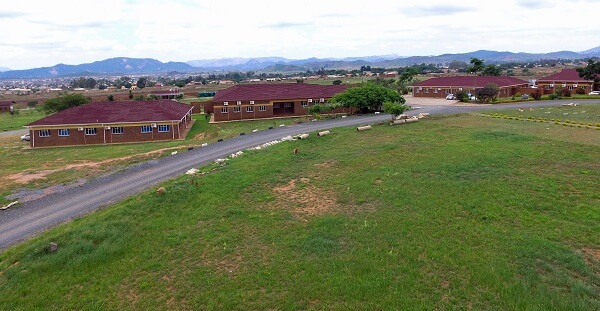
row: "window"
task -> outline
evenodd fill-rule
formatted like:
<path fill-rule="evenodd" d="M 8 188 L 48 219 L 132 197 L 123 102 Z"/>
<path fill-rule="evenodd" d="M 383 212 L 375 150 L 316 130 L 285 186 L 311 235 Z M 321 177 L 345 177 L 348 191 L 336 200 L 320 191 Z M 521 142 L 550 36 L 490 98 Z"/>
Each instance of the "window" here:
<path fill-rule="evenodd" d="M 425 89 L 424 92 L 425 93 L 429 93 L 429 89 Z"/>
<path fill-rule="evenodd" d="M 308 102 L 306 101 L 301 101 L 301 106 L 303 107 L 307 107 L 308 106 Z"/>
<path fill-rule="evenodd" d="M 152 131 L 152 127 L 149 125 L 145 125 L 147 126 L 141 126 L 141 133 L 151 133 Z"/>
<path fill-rule="evenodd" d="M 266 106 L 259 106 L 259 111 L 263 111 L 262 112 L 266 111 Z"/>
<path fill-rule="evenodd" d="M 241 105 L 241 101 L 237 101 L 237 105 Z"/>
<path fill-rule="evenodd" d="M 44 130 L 39 130 L 39 137 L 50 137 L 50 131 L 46 129 Z"/>
<path fill-rule="evenodd" d="M 169 132 L 170 128 L 169 130 L 169 125 L 158 125 L 158 131 L 161 132 Z"/>
<path fill-rule="evenodd" d="M 247 106 L 246 109 L 247 112 L 254 112 L 253 106 Z"/>
<path fill-rule="evenodd" d="M 85 128 L 85 135 L 96 135 L 97 133 L 97 129 L 95 128 Z"/>
<path fill-rule="evenodd" d="M 239 107 L 234 107 L 233 110 L 234 113 L 239 113 L 241 110 L 241 108 Z"/>
<path fill-rule="evenodd" d="M 434 93 L 438 93 L 438 89 L 434 89 Z"/>
<path fill-rule="evenodd" d="M 70 130 L 68 129 L 59 129 L 58 131 L 58 135 L 61 136 L 69 136 L 70 134 Z"/>
<path fill-rule="evenodd" d="M 123 134 L 124 132 L 124 128 L 122 127 L 112 127 L 112 134 Z"/>
<path fill-rule="evenodd" d="M 284 103 L 284 107 L 287 108 L 288 108 L 292 107 L 292 103 Z"/>
<path fill-rule="evenodd" d="M 222 107 L 221 109 L 221 113 L 228 113 L 228 108 L 226 107 Z"/>
<path fill-rule="evenodd" d="M 252 99 L 250 102 L 251 106 L 252 105 L 255 103 Z"/>

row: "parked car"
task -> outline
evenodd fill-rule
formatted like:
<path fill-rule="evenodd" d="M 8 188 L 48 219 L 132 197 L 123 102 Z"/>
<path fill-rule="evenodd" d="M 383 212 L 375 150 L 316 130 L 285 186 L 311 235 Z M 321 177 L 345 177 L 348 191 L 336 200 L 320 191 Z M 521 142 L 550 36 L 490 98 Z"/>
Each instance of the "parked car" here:
<path fill-rule="evenodd" d="M 600 95 L 600 91 L 593 91 L 588 94 L 589 95 Z"/>
<path fill-rule="evenodd" d="M 525 99 L 523 100 L 529 99 L 530 95 L 526 94 L 522 94 L 521 97 L 521 99 Z"/>
<path fill-rule="evenodd" d="M 448 94 L 446 97 L 447 100 L 456 100 L 456 98 L 454 94 Z"/>
<path fill-rule="evenodd" d="M 467 94 L 467 95 L 469 99 L 470 100 L 474 101 L 477 100 L 476 96 L 472 94 L 468 93 L 470 94 Z"/>
<path fill-rule="evenodd" d="M 25 134 L 20 137 L 21 141 L 30 141 L 30 133 L 26 133 L 28 134 Z"/>

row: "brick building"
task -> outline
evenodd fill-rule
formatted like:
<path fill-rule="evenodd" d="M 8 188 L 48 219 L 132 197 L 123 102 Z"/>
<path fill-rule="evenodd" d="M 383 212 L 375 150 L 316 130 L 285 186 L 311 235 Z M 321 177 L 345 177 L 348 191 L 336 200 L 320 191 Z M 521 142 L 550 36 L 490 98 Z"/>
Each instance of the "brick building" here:
<path fill-rule="evenodd" d="M 14 101 L 0 101 L 0 113 L 9 113 L 14 110 Z"/>
<path fill-rule="evenodd" d="M 325 103 L 333 96 L 346 90 L 346 85 L 322 85 L 299 83 L 278 83 L 274 84 L 254 84 L 236 85 L 216 93 L 211 102 L 204 104 L 204 111 L 214 115 L 213 122 L 284 117 L 304 116 L 308 114 L 307 108 L 317 103 Z M 333 110 L 333 113 L 352 113 L 351 109 L 340 109 Z"/>
<path fill-rule="evenodd" d="M 449 94 L 456 94 L 457 91 L 465 91 L 474 95 L 476 88 L 481 88 L 490 83 L 498 85 L 500 89 L 499 97 L 509 97 L 514 95 L 519 92 L 523 94 L 528 94 L 532 92 L 528 82 L 517 78 L 506 76 L 454 76 L 450 77 L 442 77 L 429 79 L 424 81 L 418 82 L 413 85 L 413 97 L 445 98 Z"/>
<path fill-rule="evenodd" d="M 185 138 L 184 133 L 191 123 L 191 116 L 192 106 L 169 100 L 158 100 L 156 101 L 107 102 L 92 103 L 67 109 L 26 125 L 30 133 L 30 143 L 32 147 L 44 147 L 76 145 L 123 143 L 153 141 L 173 140 Z"/>
<path fill-rule="evenodd" d="M 536 82 L 542 94 L 549 94 L 554 93 L 557 88 L 561 88 L 569 90 L 573 94 L 576 92 L 577 88 L 584 88 L 584 94 L 587 94 L 592 91 L 600 89 L 600 85 L 592 80 L 586 80 L 580 77 L 576 69 L 564 69 L 557 73 L 537 80 Z"/>

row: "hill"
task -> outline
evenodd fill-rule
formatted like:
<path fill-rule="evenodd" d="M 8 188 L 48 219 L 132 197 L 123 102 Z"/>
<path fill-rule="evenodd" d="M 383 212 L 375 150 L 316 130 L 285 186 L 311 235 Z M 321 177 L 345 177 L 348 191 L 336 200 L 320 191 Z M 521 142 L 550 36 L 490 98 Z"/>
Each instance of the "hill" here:
<path fill-rule="evenodd" d="M 187 72 L 194 68 L 186 63 L 178 62 L 170 62 L 164 63 L 154 59 L 148 58 L 138 58 L 118 57 L 90 63 L 77 65 L 70 65 L 60 64 L 50 67 L 46 67 L 24 70 L 18 70 L 8 71 L 0 73 L 0 78 L 6 79 L 17 78 L 43 78 L 67 76 L 78 75 L 80 76 L 85 75 L 117 75 L 140 74 L 146 74 L 165 73 L 174 71 L 181 72 Z"/>

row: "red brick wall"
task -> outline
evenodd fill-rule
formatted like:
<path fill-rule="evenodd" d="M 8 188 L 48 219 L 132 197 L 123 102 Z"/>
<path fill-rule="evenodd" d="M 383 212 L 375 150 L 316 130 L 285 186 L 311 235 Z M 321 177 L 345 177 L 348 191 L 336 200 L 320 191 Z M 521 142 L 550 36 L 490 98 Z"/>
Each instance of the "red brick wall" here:
<path fill-rule="evenodd" d="M 79 131 L 78 127 L 65 127 L 69 129 L 69 136 L 58 136 L 59 129 L 49 129 L 50 137 L 39 137 L 39 129 L 30 130 L 31 139 L 30 144 L 34 147 L 48 147 L 57 146 L 80 145 L 86 145 L 118 143 L 143 142 L 150 141 L 172 140 L 174 135 L 176 140 L 182 135 L 186 127 L 186 122 L 181 122 L 178 124 L 162 123 L 170 126 L 168 132 L 159 132 L 159 127 L 152 128 L 152 132 L 146 133 L 141 133 L 141 125 L 131 126 L 123 126 L 123 134 L 113 134 L 112 129 L 107 129 L 95 126 L 97 133 L 96 135 L 85 135 L 85 130 Z"/>

